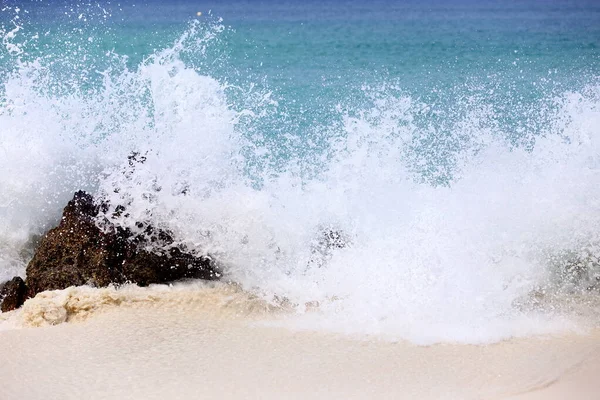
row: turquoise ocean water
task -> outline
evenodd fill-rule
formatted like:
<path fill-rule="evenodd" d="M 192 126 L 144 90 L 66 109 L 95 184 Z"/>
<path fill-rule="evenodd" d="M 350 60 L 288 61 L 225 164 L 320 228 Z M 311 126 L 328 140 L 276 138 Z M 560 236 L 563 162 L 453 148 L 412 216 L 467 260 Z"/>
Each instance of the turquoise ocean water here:
<path fill-rule="evenodd" d="M 596 1 L 472 1 L 466 0 L 348 1 L 24 1 L 4 0 L 0 16 L 0 280 L 23 273 L 36 238 L 56 222 L 62 208 L 75 190 L 85 189 L 131 209 L 131 217 L 117 222 L 129 227 L 142 218 L 172 230 L 187 246 L 222 259 L 229 279 L 268 298 L 284 296 L 297 303 L 321 301 L 324 318 L 311 324 L 336 330 L 389 334 L 421 342 L 452 340 L 475 342 L 554 329 L 572 312 L 555 305 L 578 296 L 592 302 L 600 249 L 600 6 Z M 331 251 L 319 248 L 319 234 L 328 228 L 342 231 L 349 246 Z M 131 151 L 146 153 L 149 162 L 129 176 L 122 173 Z M 584 275 L 567 279 L 559 272 L 578 259 L 590 266 Z M 530 304 L 536 293 L 549 293 L 546 305 Z"/>

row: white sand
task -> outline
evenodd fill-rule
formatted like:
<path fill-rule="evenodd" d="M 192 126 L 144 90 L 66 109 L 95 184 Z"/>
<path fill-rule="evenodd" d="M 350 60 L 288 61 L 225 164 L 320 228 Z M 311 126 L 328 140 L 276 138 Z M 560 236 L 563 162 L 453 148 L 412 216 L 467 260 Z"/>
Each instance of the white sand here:
<path fill-rule="evenodd" d="M 420 347 L 405 343 L 394 343 L 307 332 L 295 332 L 284 328 L 268 327 L 260 322 L 282 314 L 236 290 L 217 288 L 184 294 L 173 291 L 132 291 L 125 295 L 113 290 L 90 290 L 51 293 L 28 302 L 23 311 L 3 316 L 5 329 L 10 323 L 44 325 L 44 321 L 65 322 L 58 325 L 0 331 L 0 399 L 230 399 L 353 399 L 595 399 L 600 398 L 600 333 L 514 340 L 487 346 L 443 345 Z M 57 308 L 66 310 L 63 316 Z"/>

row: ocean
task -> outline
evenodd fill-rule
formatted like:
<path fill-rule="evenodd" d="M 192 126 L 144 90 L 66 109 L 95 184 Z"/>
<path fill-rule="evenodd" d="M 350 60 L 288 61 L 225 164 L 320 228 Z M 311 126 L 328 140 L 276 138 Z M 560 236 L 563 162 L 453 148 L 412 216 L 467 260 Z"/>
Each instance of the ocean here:
<path fill-rule="evenodd" d="M 0 282 L 24 273 L 39 237 L 56 224 L 66 203 L 80 188 L 129 211 L 116 223 L 135 230 L 139 220 L 171 230 L 179 242 L 200 254 L 209 254 L 223 266 L 224 279 L 273 304 L 284 299 L 294 310 L 297 327 L 323 331 L 384 336 L 424 344 L 440 342 L 482 343 L 573 328 L 582 315 L 598 315 L 600 268 L 600 2 L 581 0 L 524 0 L 290 1 L 1 1 L 0 8 Z M 143 154 L 147 161 L 124 175 L 131 153 Z M 324 237 L 333 231 L 344 243 L 340 246 L 324 246 Z M 309 311 L 317 303 L 318 315 Z"/>

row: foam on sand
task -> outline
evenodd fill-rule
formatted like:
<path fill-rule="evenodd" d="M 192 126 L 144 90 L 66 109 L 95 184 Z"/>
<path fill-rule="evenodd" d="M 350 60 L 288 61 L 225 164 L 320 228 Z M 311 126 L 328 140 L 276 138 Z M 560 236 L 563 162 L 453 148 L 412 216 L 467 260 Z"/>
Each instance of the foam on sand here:
<path fill-rule="evenodd" d="M 81 322 L 97 314 L 101 314 L 116 308 L 141 308 L 152 309 L 158 307 L 167 310 L 177 309 L 204 313 L 215 318 L 248 317 L 268 314 L 273 316 L 286 308 L 284 304 L 272 304 L 254 294 L 243 291 L 237 285 L 212 282 L 193 281 L 171 285 L 153 285 L 144 288 L 133 285 L 127 285 L 123 287 L 94 288 L 85 286 L 43 292 L 28 300 L 20 310 L 6 314 L 0 314 L 0 327 L 36 327 L 54 325 L 72 321 Z"/>
<path fill-rule="evenodd" d="M 26 325 L 45 325 L 58 322 L 66 309 L 68 322 L 54 326 L 0 331 L 1 377 L 0 398 L 122 399 L 275 398 L 331 398 L 458 399 L 532 398 L 557 399 L 567 390 L 588 399 L 600 386 L 593 374 L 600 365 L 599 331 L 577 335 L 515 339 L 485 346 L 446 344 L 423 347 L 407 343 L 291 330 L 281 327 L 266 326 L 263 322 L 281 314 L 269 312 L 270 306 L 232 287 L 221 285 L 193 291 L 189 287 L 115 290 L 82 288 L 48 293 L 29 301 L 21 312 Z"/>

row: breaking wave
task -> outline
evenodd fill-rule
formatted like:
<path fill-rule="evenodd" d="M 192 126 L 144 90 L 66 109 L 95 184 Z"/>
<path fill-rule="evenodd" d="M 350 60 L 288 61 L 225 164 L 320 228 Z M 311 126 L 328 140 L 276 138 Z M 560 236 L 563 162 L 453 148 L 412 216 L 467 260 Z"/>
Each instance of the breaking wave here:
<path fill-rule="evenodd" d="M 225 266 L 226 279 L 269 302 L 285 297 L 301 316 L 309 304 L 319 304 L 319 312 L 304 321 L 312 327 L 397 336 L 419 342 L 451 341 L 482 342 L 557 328 L 563 298 L 595 299 L 600 239 L 600 85 L 594 83 L 532 102 L 514 110 L 515 115 L 499 115 L 485 93 L 466 95 L 447 105 L 429 104 L 402 90 L 395 81 L 361 87 L 362 99 L 340 98 L 331 108 L 330 121 L 311 126 L 292 123 L 275 90 L 210 74 L 210 49 L 228 45 L 220 39 L 225 29 L 218 21 L 204 24 L 194 21 L 175 43 L 133 66 L 125 56 L 65 48 L 61 54 L 48 53 L 17 23 L 4 25 L 0 63 L 6 67 L 0 78 L 0 281 L 23 272 L 37 237 L 54 224 L 75 190 L 84 189 L 128 210 L 118 222 L 135 230 L 135 221 L 146 220 L 171 230 L 179 240 L 198 252 L 211 254 Z M 143 154 L 144 162 L 129 166 L 128 155 Z M 331 234 L 341 241 L 336 246 L 330 243 Z"/>

